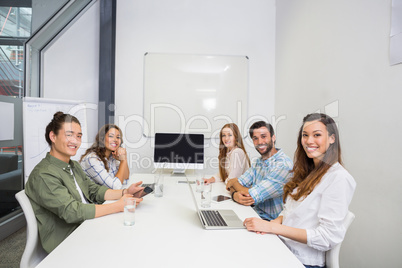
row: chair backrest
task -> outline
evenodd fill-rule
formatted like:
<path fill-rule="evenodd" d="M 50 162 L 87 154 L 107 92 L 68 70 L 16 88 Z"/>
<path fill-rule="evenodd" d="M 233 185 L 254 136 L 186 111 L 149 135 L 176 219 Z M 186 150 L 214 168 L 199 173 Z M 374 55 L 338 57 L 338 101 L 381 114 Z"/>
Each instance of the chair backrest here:
<path fill-rule="evenodd" d="M 21 259 L 20 266 L 22 268 L 29 268 L 34 267 L 40 263 L 47 255 L 42 246 L 39 237 L 36 218 L 30 202 L 28 198 L 25 193 L 25 190 L 22 190 L 15 195 L 24 213 L 27 223 L 27 240 L 25 249 Z"/>
<path fill-rule="evenodd" d="M 0 169 L 0 174 L 6 173 L 18 169 L 18 155 L 14 154 L 0 154 L 0 164 L 1 162 Z"/>
<path fill-rule="evenodd" d="M 326 252 L 326 267 L 329 268 L 339 268 L 339 258 L 340 250 L 342 243 L 340 243 L 330 250 Z M 352 212 L 349 211 L 344 221 L 344 226 L 346 229 L 347 230 L 352 222 L 354 220 L 355 216 Z"/>

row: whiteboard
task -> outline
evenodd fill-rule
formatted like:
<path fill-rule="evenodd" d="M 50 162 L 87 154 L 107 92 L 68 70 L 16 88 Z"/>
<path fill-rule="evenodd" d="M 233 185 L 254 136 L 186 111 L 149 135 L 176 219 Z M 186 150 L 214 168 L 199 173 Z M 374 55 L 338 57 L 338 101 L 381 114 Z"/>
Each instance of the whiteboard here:
<path fill-rule="evenodd" d="M 240 127 L 247 120 L 248 104 L 248 56 L 222 56 L 200 55 L 174 54 L 146 53 L 144 57 L 144 122 L 143 127 L 145 136 L 153 137 L 156 132 L 171 133 L 196 133 L 203 134 L 207 138 L 217 138 L 223 125 L 227 123 L 236 123 Z"/>
<path fill-rule="evenodd" d="M 54 113 L 61 111 L 75 116 L 80 121 L 83 135 L 82 138 L 82 144 L 76 155 L 72 159 L 77 161 L 90 145 L 88 144 L 86 106 L 85 102 L 74 101 L 27 97 L 23 99 L 23 118 L 24 166 L 24 173 L 25 183 L 27 182 L 29 175 L 33 169 L 46 155 L 46 153 L 50 151 L 50 148 L 45 139 L 45 131 L 46 127 L 53 118 Z"/>

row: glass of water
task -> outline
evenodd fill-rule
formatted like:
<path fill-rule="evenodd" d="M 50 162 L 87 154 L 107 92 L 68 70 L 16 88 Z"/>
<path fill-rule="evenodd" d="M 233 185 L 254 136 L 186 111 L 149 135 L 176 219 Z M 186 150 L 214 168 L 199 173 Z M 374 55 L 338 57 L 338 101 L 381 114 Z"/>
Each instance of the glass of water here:
<path fill-rule="evenodd" d="M 196 192 L 202 193 L 202 189 L 204 184 L 204 174 L 202 170 L 197 170 L 196 173 Z"/>
<path fill-rule="evenodd" d="M 157 173 L 159 174 L 155 174 L 154 179 L 155 184 L 154 185 L 154 196 L 157 197 L 162 197 L 163 195 L 163 183 L 164 177 L 162 173 Z"/>
<path fill-rule="evenodd" d="M 134 198 L 127 198 L 125 199 L 124 214 L 124 225 L 129 226 L 131 226 L 135 224 L 135 215 L 136 203 L 136 199 Z"/>
<path fill-rule="evenodd" d="M 201 192 L 201 207 L 205 208 L 209 208 L 211 205 L 211 198 L 212 184 L 203 184 Z"/>

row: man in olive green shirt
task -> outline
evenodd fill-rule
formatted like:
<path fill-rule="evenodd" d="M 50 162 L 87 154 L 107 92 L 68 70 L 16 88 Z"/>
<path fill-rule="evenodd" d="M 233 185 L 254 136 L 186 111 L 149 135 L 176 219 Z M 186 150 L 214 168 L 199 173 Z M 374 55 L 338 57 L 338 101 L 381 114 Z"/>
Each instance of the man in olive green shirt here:
<path fill-rule="evenodd" d="M 109 188 L 105 186 L 101 186 L 95 183 L 86 176 L 78 162 L 71 160 L 67 163 L 52 156 L 48 153 L 44 159 L 33 169 L 26 184 L 25 193 L 29 198 L 35 214 L 37 221 L 40 239 L 44 250 L 49 253 L 56 247 L 78 227 L 84 220 L 95 218 L 95 204 L 102 204 L 105 200 L 105 193 Z M 81 197 L 75 182 L 76 181 L 83 194 L 83 198 Z"/>
<path fill-rule="evenodd" d="M 69 159 L 76 154 L 81 144 L 82 131 L 78 118 L 62 112 L 56 112 L 46 128 L 45 138 L 51 148 L 49 153 L 32 171 L 26 184 L 25 193 L 29 198 L 37 220 L 39 235 L 43 249 L 49 253 L 56 247 L 85 220 L 124 211 L 124 199 L 128 197 L 140 197 L 144 187 L 138 187 L 142 182 L 133 183 L 129 188 L 121 190 L 114 190 L 96 184 L 86 177 L 79 163 Z M 105 200 L 117 200 L 109 204 L 100 204 Z M 141 202 L 143 198 L 137 198 L 137 204 Z"/>

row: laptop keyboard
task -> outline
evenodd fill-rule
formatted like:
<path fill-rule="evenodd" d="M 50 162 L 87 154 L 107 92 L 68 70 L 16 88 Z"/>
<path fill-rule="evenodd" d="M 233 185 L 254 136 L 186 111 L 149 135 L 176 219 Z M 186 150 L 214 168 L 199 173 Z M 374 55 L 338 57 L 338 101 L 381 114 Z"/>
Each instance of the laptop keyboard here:
<path fill-rule="evenodd" d="M 208 210 L 201 210 L 201 212 L 204 217 L 206 221 L 209 226 L 227 226 L 226 222 L 224 220 L 218 211 Z"/>

